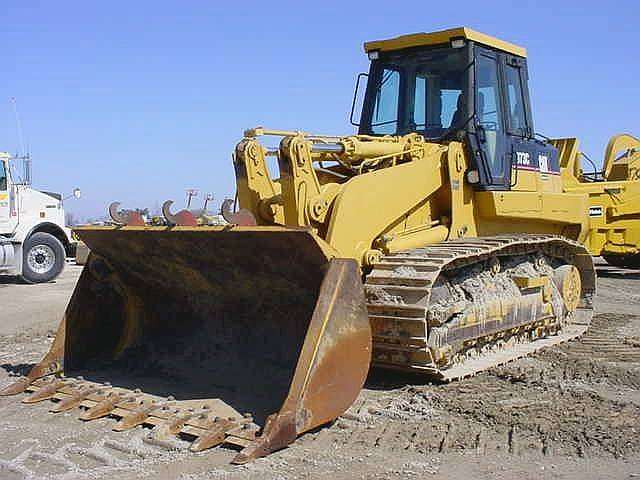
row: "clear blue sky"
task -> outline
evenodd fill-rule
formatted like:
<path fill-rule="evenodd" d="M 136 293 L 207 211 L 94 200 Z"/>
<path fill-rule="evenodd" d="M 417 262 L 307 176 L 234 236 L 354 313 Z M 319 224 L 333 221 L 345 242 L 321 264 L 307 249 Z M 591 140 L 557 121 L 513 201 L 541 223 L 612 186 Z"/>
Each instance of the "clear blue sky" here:
<path fill-rule="evenodd" d="M 638 59 L 640 1 L 618 1 L 613 7 L 602 1 L 475 2 L 396 1 L 336 2 L 227 2 L 174 0 L 46 1 L 2 0 L 0 7 L 0 48 L 2 63 L 0 89 L 0 150 L 15 151 L 18 144 L 10 98 L 15 95 L 34 160 L 34 178 L 37 188 L 66 192 L 79 185 L 85 194 L 82 200 L 67 203 L 67 208 L 82 217 L 103 215 L 110 200 L 121 200 L 127 207 L 146 206 L 170 198 L 183 205 L 185 187 L 214 192 L 217 199 L 234 194 L 234 179 L 230 155 L 244 128 L 259 125 L 324 133 L 353 133 L 347 120 L 356 74 L 367 69 L 367 60 L 362 50 L 362 41 L 465 25 L 528 47 L 535 129 L 549 136 L 579 136 L 585 151 L 599 162 L 610 135 L 625 131 L 640 135 L 640 63 Z"/>

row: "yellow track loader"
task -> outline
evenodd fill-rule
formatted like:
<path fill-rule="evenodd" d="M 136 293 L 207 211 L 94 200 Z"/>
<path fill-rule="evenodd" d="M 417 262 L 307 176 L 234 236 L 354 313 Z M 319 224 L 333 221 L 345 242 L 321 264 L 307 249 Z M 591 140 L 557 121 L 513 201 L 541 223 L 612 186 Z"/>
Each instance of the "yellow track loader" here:
<path fill-rule="evenodd" d="M 80 407 L 83 420 L 109 415 L 119 419 L 114 428 L 119 431 L 142 424 L 155 427 L 150 435 L 160 440 L 176 434 L 193 439 L 192 451 L 227 443 L 243 448 L 234 461 L 241 464 L 290 444 L 299 435 L 339 417 L 355 400 L 371 367 L 418 373 L 445 381 L 460 379 L 583 334 L 590 322 L 596 285 L 592 256 L 603 253 L 624 257 L 638 253 L 638 183 L 629 178 L 638 158 L 638 145 L 627 137 L 616 140 L 604 177 L 589 180 L 581 171 L 576 141 L 538 139 L 534 133 L 529 97 L 526 51 L 522 48 L 466 28 L 406 36 L 364 44 L 371 63 L 367 78 L 357 135 L 331 136 L 256 128 L 247 131 L 233 152 L 238 206 L 226 201 L 222 209 L 229 226 L 202 226 L 186 213 L 165 212 L 168 226 L 148 226 L 133 214 L 111 212 L 119 226 L 78 228 L 75 232 L 92 250 L 50 351 L 26 376 L 2 391 L 3 395 L 31 392 L 23 401 L 56 400 L 54 412 Z M 270 176 L 270 162 L 277 162 L 278 178 Z"/>

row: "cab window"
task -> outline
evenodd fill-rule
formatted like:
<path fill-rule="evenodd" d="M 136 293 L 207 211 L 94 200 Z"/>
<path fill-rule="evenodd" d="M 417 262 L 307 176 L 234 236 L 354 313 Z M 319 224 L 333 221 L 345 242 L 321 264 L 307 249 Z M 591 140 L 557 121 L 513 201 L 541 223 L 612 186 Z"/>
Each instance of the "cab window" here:
<path fill-rule="evenodd" d="M 0 161 L 0 191 L 6 191 L 7 189 L 7 176 L 5 164 L 4 162 Z"/>
<path fill-rule="evenodd" d="M 400 75 L 397 70 L 383 69 L 380 85 L 376 92 L 375 102 L 373 112 L 371 124 L 371 130 L 373 134 L 394 134 L 398 128 L 398 111 L 400 84 Z"/>
<path fill-rule="evenodd" d="M 521 80 L 521 69 L 507 64 L 505 70 L 505 75 L 507 94 L 508 117 L 510 133 L 525 136 L 527 129 L 527 125 L 525 113 L 523 90 Z"/>
<path fill-rule="evenodd" d="M 462 91 L 461 85 L 443 87 L 440 79 L 431 77 L 418 72 L 415 78 L 414 113 L 412 129 L 417 130 L 433 131 L 455 127 L 462 127 L 465 119 Z"/>
<path fill-rule="evenodd" d="M 503 120 L 502 105 L 500 99 L 500 86 L 498 78 L 498 63 L 495 58 L 483 55 L 478 55 L 476 106 L 476 114 L 479 128 L 482 133 L 485 155 L 491 176 L 495 179 L 499 179 L 505 176 L 504 164 L 500 150 L 500 142 L 503 130 Z"/>
<path fill-rule="evenodd" d="M 390 54 L 372 63 L 368 87 L 364 102 L 360 133 L 364 134 L 383 135 L 387 134 L 400 135 L 416 132 L 431 140 L 440 139 L 455 129 L 464 129 L 470 120 L 467 110 L 467 96 L 463 93 L 467 90 L 469 68 L 473 65 L 469 58 L 469 51 L 465 48 L 454 49 L 438 47 L 394 55 Z"/>

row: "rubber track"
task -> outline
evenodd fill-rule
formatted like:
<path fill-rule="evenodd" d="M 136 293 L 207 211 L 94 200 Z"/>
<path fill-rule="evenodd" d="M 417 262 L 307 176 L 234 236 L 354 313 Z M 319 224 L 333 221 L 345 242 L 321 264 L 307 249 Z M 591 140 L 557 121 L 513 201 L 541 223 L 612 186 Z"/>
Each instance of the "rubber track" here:
<path fill-rule="evenodd" d="M 373 366 L 423 373 L 448 381 L 466 377 L 530 354 L 539 349 L 567 341 L 582 335 L 587 330 L 593 314 L 592 301 L 595 294 L 595 273 L 592 259 L 587 250 L 580 244 L 562 237 L 551 235 L 516 234 L 491 237 L 482 237 L 454 240 L 395 254 L 384 256 L 367 277 L 365 287 L 369 298 L 379 297 L 381 290 L 390 300 L 368 302 L 367 306 L 372 327 L 378 323 L 395 325 L 396 335 L 379 337 L 374 332 Z M 583 292 L 581 303 L 572 321 L 557 335 L 502 349 L 444 369 L 440 369 L 427 361 L 401 361 L 411 355 L 427 355 L 427 316 L 431 291 L 442 272 L 458 269 L 496 256 L 533 254 L 537 251 L 575 265 L 581 274 Z M 389 352 L 394 357 L 393 361 L 379 361 L 380 356 L 389 357 Z M 423 331 L 422 335 L 416 335 L 415 331 Z"/>

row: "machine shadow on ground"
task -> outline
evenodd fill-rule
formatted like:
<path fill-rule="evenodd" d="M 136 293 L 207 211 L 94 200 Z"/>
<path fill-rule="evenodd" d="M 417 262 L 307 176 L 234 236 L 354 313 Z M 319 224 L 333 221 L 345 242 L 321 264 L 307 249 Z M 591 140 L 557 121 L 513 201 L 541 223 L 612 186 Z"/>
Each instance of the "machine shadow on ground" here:
<path fill-rule="evenodd" d="M 604 278 L 609 278 L 631 280 L 640 280 L 640 271 L 636 270 L 628 270 L 620 268 L 607 266 L 596 266 L 596 271 L 598 276 Z"/>

